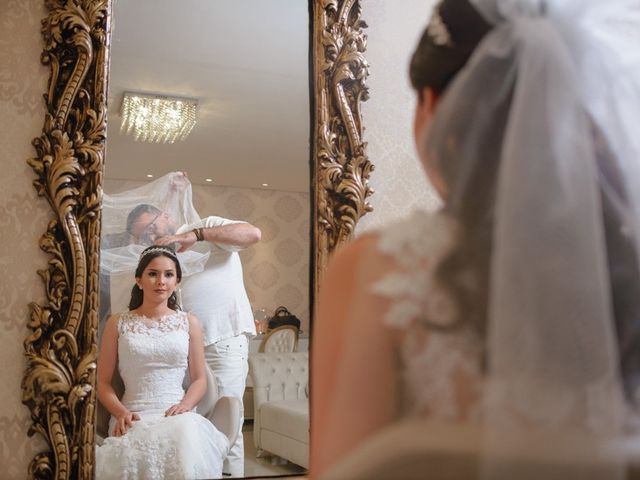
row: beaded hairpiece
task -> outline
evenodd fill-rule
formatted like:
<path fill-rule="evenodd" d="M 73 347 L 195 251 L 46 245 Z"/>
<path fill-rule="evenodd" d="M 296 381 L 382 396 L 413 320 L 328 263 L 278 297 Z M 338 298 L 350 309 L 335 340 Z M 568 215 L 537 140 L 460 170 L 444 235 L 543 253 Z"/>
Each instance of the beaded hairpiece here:
<path fill-rule="evenodd" d="M 438 46 L 442 46 L 453 47 L 454 45 L 449 31 L 440 14 L 439 8 L 439 4 L 434 7 L 434 9 L 431 18 L 427 27 L 427 34 L 434 44 Z"/>
<path fill-rule="evenodd" d="M 141 253 L 140 258 L 141 261 L 146 255 L 153 253 L 163 253 L 168 255 L 176 260 L 178 260 L 176 254 L 175 256 L 174 252 L 168 249 L 160 247 L 154 247 L 148 249 Z"/>

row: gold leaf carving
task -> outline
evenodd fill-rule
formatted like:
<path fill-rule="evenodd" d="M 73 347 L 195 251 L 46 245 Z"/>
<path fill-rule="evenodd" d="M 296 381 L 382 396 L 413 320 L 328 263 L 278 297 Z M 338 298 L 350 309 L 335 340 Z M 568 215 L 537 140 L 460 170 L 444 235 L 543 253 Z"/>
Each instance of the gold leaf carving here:
<path fill-rule="evenodd" d="M 38 272 L 43 280 L 47 299 L 47 305 L 30 304 L 31 314 L 28 325 L 31 330 L 24 343 L 27 360 L 27 368 L 22 381 L 23 403 L 30 408 L 32 423 L 28 435 L 42 434 L 51 450 L 37 455 L 31 462 L 28 474 L 33 478 L 93 478 L 95 392 L 98 279 L 99 224 L 106 123 L 106 94 L 110 0 L 44 0 L 49 14 L 41 23 L 45 47 L 40 60 L 50 68 L 49 88 L 44 97 L 47 109 L 42 134 L 33 141 L 37 156 L 27 161 L 37 175 L 33 183 L 38 195 L 46 198 L 52 210 L 52 218 L 40 240 L 40 246 L 50 257 L 46 268 Z"/>
<path fill-rule="evenodd" d="M 358 220 L 373 209 L 366 199 L 373 193 L 367 182 L 374 167 L 367 157 L 366 144 L 362 139 L 363 129 L 360 104 L 369 98 L 366 83 L 368 64 L 364 56 L 366 47 L 365 22 L 361 20 L 360 0 L 320 0 L 314 4 L 315 94 L 316 125 L 314 148 L 315 172 L 317 186 L 315 197 L 315 215 L 316 269 L 316 290 L 319 283 L 319 275 L 324 269 L 329 256 L 341 245 L 352 238 Z"/>

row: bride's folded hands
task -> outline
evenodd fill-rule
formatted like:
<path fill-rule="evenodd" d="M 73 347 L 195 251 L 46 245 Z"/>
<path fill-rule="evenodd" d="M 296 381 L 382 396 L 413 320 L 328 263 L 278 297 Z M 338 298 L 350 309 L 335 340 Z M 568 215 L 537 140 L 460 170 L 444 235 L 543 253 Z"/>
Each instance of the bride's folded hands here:
<path fill-rule="evenodd" d="M 140 418 L 138 414 L 127 411 L 122 414 L 115 416 L 115 424 L 114 429 L 112 435 L 118 437 L 126 434 L 129 429 L 133 426 L 133 422 L 140 420 Z"/>

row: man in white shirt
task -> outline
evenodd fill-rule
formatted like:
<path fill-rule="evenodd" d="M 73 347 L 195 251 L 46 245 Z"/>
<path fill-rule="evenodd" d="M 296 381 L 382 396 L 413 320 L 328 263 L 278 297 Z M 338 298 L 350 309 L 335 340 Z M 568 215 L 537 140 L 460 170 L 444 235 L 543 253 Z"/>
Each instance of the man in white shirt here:
<path fill-rule="evenodd" d="M 248 337 L 256 334 L 252 311 L 244 286 L 239 251 L 258 242 L 261 236 L 260 230 L 249 223 L 229 220 L 214 216 L 206 217 L 198 222 L 177 227 L 168 214 L 150 205 L 139 205 L 131 211 L 127 220 L 127 230 L 134 238 L 137 243 L 177 246 L 179 252 L 190 249 L 202 252 L 211 251 L 203 272 L 184 278 L 180 286 L 182 306 L 199 319 L 202 325 L 205 339 L 205 357 L 214 374 L 220 395 L 237 397 L 242 401 L 248 369 Z M 244 476 L 244 455 L 242 430 L 231 448 L 223 469 L 224 473 L 236 477 Z"/>

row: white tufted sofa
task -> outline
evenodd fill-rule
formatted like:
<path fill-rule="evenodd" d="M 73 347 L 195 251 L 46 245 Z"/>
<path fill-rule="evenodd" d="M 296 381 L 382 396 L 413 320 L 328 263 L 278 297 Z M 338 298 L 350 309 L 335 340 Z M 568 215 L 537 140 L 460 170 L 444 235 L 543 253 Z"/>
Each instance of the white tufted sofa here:
<path fill-rule="evenodd" d="M 249 370 L 254 389 L 254 442 L 258 452 L 264 451 L 286 459 L 303 467 L 308 468 L 309 450 L 308 352 L 275 353 L 277 352 L 253 354 L 249 358 Z"/>

